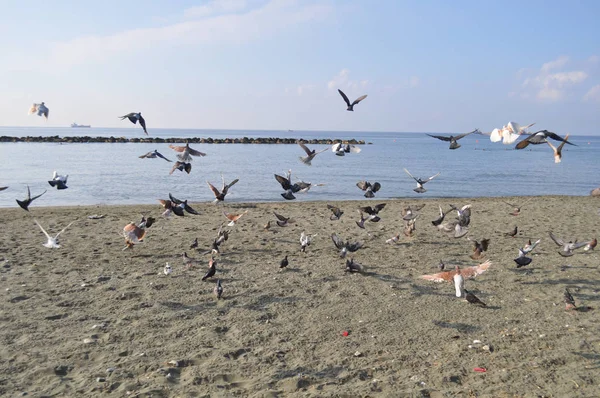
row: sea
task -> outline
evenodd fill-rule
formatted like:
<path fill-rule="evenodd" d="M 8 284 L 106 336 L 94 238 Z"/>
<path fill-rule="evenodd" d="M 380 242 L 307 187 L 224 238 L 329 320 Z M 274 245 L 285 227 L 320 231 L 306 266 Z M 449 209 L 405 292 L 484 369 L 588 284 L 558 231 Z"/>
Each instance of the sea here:
<path fill-rule="evenodd" d="M 240 181 L 230 189 L 225 202 L 284 202 L 281 188 L 273 174 L 283 175 L 291 169 L 292 179 L 324 185 L 312 187 L 307 193 L 296 193 L 296 201 L 329 201 L 366 199 L 356 184 L 362 180 L 381 183 L 381 189 L 375 195 L 374 201 L 387 199 L 450 198 L 558 195 L 584 196 L 600 185 L 600 136 L 573 136 L 568 139 L 577 146 L 564 145 L 562 163 L 554 163 L 553 152 L 548 145 L 531 145 L 523 150 L 513 150 L 514 146 L 491 142 L 488 136 L 472 134 L 460 140 L 461 148 L 449 151 L 449 143 L 428 136 L 424 133 L 396 132 L 286 131 L 165 129 L 149 129 L 150 137 L 187 139 L 192 137 L 239 138 L 353 139 L 366 141 L 360 153 L 338 157 L 330 150 L 317 155 L 309 166 L 299 162 L 304 151 L 296 144 L 191 144 L 192 148 L 206 153 L 206 157 L 194 157 L 191 174 L 178 171 L 168 174 L 173 164 L 159 158 L 143 159 L 138 157 L 155 149 L 175 162 L 177 154 L 165 144 L 145 143 L 50 143 L 34 142 L 0 143 L 0 186 L 10 187 L 0 193 L 0 207 L 16 207 L 15 199 L 24 199 L 29 185 L 32 196 L 49 191 L 33 203 L 38 206 L 153 204 L 169 195 L 192 202 L 208 202 L 215 199 L 206 182 L 221 188 L 221 173 L 227 183 L 237 177 Z M 0 136 L 24 137 L 57 136 L 63 137 L 74 136 L 141 138 L 145 136 L 139 127 L 127 128 L 95 128 L 0 127 Z M 416 177 L 427 178 L 439 172 L 439 176 L 425 185 L 427 192 L 419 194 L 413 191 L 417 183 L 403 171 L 405 167 Z M 68 189 L 57 190 L 49 185 L 54 169 L 61 175 L 68 175 Z M 308 145 L 312 149 L 325 149 L 328 145 Z M 451 133 L 430 133 L 446 135 Z"/>

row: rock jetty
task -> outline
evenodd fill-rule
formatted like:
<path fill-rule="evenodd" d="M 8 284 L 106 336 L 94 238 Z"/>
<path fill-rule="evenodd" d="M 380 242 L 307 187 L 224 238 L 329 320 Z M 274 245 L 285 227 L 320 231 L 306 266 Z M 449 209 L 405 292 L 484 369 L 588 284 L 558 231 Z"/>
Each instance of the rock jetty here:
<path fill-rule="evenodd" d="M 60 143 L 180 143 L 184 142 L 210 144 L 294 144 L 299 140 L 309 144 L 323 144 L 332 145 L 339 142 L 357 145 L 364 145 L 366 141 L 353 139 L 344 140 L 336 139 L 316 139 L 290 138 L 278 138 L 274 137 L 262 138 L 251 138 L 247 137 L 237 138 L 222 138 L 198 137 L 176 138 L 144 137 L 139 138 L 113 137 L 67 136 L 69 137 L 51 136 L 36 136 L 18 137 L 0 136 L 0 142 L 37 142 Z"/>

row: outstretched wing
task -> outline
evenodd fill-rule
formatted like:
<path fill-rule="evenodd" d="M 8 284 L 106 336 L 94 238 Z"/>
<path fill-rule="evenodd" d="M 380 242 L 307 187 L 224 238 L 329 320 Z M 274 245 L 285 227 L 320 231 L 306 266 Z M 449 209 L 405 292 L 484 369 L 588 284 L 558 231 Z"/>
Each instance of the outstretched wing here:
<path fill-rule="evenodd" d="M 139 158 L 147 158 L 151 157 L 151 156 L 154 152 L 152 151 L 150 152 L 149 152 L 143 155 L 139 156 Z"/>
<path fill-rule="evenodd" d="M 451 141 L 451 138 L 446 136 L 442 136 L 427 134 L 428 136 L 439 139 L 445 141 Z"/>
<path fill-rule="evenodd" d="M 549 234 L 552 240 L 559 246 L 564 246 L 565 243 L 564 242 L 561 238 L 557 237 L 551 232 L 549 232 Z"/>
<path fill-rule="evenodd" d="M 169 147 L 170 148 L 177 152 L 183 152 L 185 151 L 187 147 L 185 146 L 177 146 L 170 144 Z"/>
<path fill-rule="evenodd" d="M 411 177 L 416 181 L 418 182 L 417 178 L 416 178 L 405 168 L 404 167 L 404 171 Z"/>
<path fill-rule="evenodd" d="M 59 239 L 58 238 L 60 235 L 61 234 L 75 222 L 76 221 L 73 221 L 64 228 L 58 233 L 57 234 L 55 237 L 55 239 Z"/>
<path fill-rule="evenodd" d="M 475 129 L 477 130 L 474 130 L 470 132 L 461 134 L 454 137 L 456 141 L 457 140 L 458 140 L 466 136 L 474 133 L 479 130 Z"/>
<path fill-rule="evenodd" d="M 311 155 L 312 153 L 312 152 L 306 145 L 299 141 L 298 140 L 298 145 L 305 151 L 307 155 Z"/>
<path fill-rule="evenodd" d="M 530 144 L 529 139 L 530 137 L 527 138 L 519 142 L 515 147 L 515 149 L 522 149 L 526 147 Z"/>
<path fill-rule="evenodd" d="M 52 239 L 49 235 L 37 220 L 34 219 L 35 222 L 39 227 L 44 234 L 48 239 Z"/>
<path fill-rule="evenodd" d="M 284 190 L 287 190 L 291 188 L 288 178 L 275 174 L 274 173 L 275 178 L 280 184 Z"/>
<path fill-rule="evenodd" d="M 170 194 L 172 193 L 169 193 L 169 197 L 172 202 L 178 205 L 182 203 L 184 202 L 180 200 L 175 198 Z"/>
<path fill-rule="evenodd" d="M 173 162 L 171 160 L 165 157 L 165 156 L 158 152 L 156 152 L 156 155 L 161 158 L 164 159 L 169 162 Z"/>
<path fill-rule="evenodd" d="M 428 178 L 427 181 L 431 181 L 432 180 L 441 174 L 441 172 L 438 172 L 438 173 Z"/>
<path fill-rule="evenodd" d="M 351 105 L 349 100 L 347 96 L 339 89 L 338 90 L 339 94 L 340 94 L 346 103 L 349 108 Z"/>
<path fill-rule="evenodd" d="M 188 148 L 188 153 L 193 156 L 206 156 L 206 154 L 202 152 L 195 150 L 189 147 Z"/>
<path fill-rule="evenodd" d="M 343 241 L 336 235 L 338 234 L 333 233 L 331 236 L 333 242 L 336 247 L 336 248 L 341 249 L 345 247 L 345 245 Z"/>
<path fill-rule="evenodd" d="M 564 138 L 564 139 L 557 134 L 552 132 L 547 131 L 545 134 L 546 134 L 546 136 L 555 140 L 564 142 L 565 143 L 576 146 L 577 145 L 570 143 L 572 142 L 567 141 L 567 138 Z"/>
<path fill-rule="evenodd" d="M 352 107 L 353 106 L 357 104 L 363 100 L 368 96 L 366 95 L 364 95 L 359 97 L 352 103 Z"/>
<path fill-rule="evenodd" d="M 32 201 L 40 197 L 46 193 L 47 191 L 45 190 L 44 192 L 38 195 L 31 198 L 30 201 Z M 28 190 L 29 192 L 29 188 L 28 186 Z"/>
<path fill-rule="evenodd" d="M 209 187 L 213 193 L 215 197 L 219 196 L 220 194 L 219 190 L 215 187 L 209 182 L 207 180 L 207 183 Z"/>
<path fill-rule="evenodd" d="M 146 127 L 145 119 L 140 115 L 139 118 L 140 125 L 141 125 L 143 129 L 145 134 L 148 135 L 148 133 Z"/>

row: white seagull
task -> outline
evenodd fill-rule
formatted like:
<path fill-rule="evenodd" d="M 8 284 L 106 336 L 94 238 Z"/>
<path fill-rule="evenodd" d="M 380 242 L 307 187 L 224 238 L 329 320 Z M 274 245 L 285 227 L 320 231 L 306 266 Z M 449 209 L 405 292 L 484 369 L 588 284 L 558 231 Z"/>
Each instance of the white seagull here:
<path fill-rule="evenodd" d="M 48 248 L 60 248 L 60 244 L 58 243 L 58 239 L 61 233 L 63 233 L 68 227 L 72 225 L 75 221 L 74 221 L 69 224 L 58 233 L 57 233 L 55 237 L 51 237 L 41 225 L 38 221 L 34 219 L 34 220 L 41 230 L 46 236 L 48 240 L 47 242 L 42 245 Z"/>
<path fill-rule="evenodd" d="M 57 186 L 56 187 L 60 190 L 68 188 L 67 185 L 68 175 L 58 175 L 56 171 L 54 171 L 53 174 L 52 180 L 48 181 L 48 183 L 53 187 Z"/>

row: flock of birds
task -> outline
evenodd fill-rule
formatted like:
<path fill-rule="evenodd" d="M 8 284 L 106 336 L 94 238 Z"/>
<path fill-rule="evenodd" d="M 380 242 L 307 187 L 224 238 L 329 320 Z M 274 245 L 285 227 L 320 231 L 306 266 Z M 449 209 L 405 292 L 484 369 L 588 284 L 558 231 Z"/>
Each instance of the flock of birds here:
<path fill-rule="evenodd" d="M 515 145 L 515 149 L 523 149 L 530 145 L 548 144 L 553 150 L 555 162 L 561 161 L 564 144 L 574 145 L 565 138 L 546 130 L 528 134 L 526 130 L 534 124 L 523 126 L 511 121 L 506 126 L 488 133 L 491 141 L 512 144 L 521 136 L 526 137 Z M 430 275 L 422 275 L 423 279 L 437 282 L 454 281 L 456 296 L 466 299 L 469 303 L 486 306 L 481 300 L 465 288 L 465 280 L 481 274 L 492 265 L 489 260 L 479 265 L 461 269 L 458 265 L 452 270 L 446 270 L 443 262 L 439 263 L 440 272 Z M 439 218 L 430 222 L 434 227 L 453 238 L 462 238 L 468 234 L 471 217 L 471 204 L 460 207 L 452 206 L 446 212 L 439 205 Z M 155 219 L 144 215 L 140 221 L 127 224 L 122 231 L 126 246 L 122 250 L 129 249 L 144 241 L 148 229 L 155 223 Z M 352 144 L 335 143 L 329 148 L 317 150 L 311 149 L 302 141 L 296 142 L 306 155 L 298 157 L 302 163 L 309 166 L 317 155 L 330 149 L 337 156 L 360 153 L 362 149 Z M 191 173 L 193 157 L 202 157 L 206 154 L 190 147 L 189 143 L 184 146 L 168 145 L 176 154 L 177 159 L 170 170 L 170 175 L 177 170 Z M 325 185 L 293 180 L 289 169 L 285 176 L 274 174 L 283 191 L 280 195 L 287 200 L 295 199 L 294 194 L 307 192 L 314 186 Z M 200 214 L 188 204 L 188 200 L 180 200 L 169 194 L 169 199 L 159 199 L 163 217 L 193 215 Z M 210 254 L 209 267 L 202 280 L 214 279 L 217 268 L 216 255 L 220 254 L 220 247 L 228 238 L 230 232 L 221 226 L 209 249 L 201 254 Z M 566 257 L 574 255 L 575 251 L 582 248 L 586 252 L 594 249 L 598 243 L 595 238 L 584 242 L 570 241 L 557 237 L 550 231 L 550 237 L 560 248 L 559 255 Z M 362 206 L 357 209 L 360 218 L 355 222 L 359 228 L 365 229 L 365 222 L 378 222 L 382 219 L 379 214 L 387 204 L 382 203 L 374 206 Z M 363 248 L 364 242 L 344 240 L 334 233 L 330 236 L 340 258 L 345 259 L 348 253 L 353 253 Z M 416 227 L 416 223 L 423 205 L 415 207 L 405 207 L 402 212 L 404 227 L 402 232 L 405 237 L 412 237 Z M 530 239 L 518 250 L 519 254 L 514 260 L 517 268 L 525 267 L 533 261 L 528 255 L 537 247 L 541 239 L 532 243 Z M 223 202 L 230 189 L 238 182 L 237 178 L 227 183 L 221 174 L 222 184 L 220 190 L 207 181 L 208 187 L 214 195 L 216 204 Z M 484 259 L 491 239 L 473 240 L 473 253 L 469 256 L 474 260 Z M 451 150 L 460 148 L 459 140 L 473 133 L 486 134 L 476 130 L 455 136 L 429 135 L 434 138 L 448 142 Z M 363 191 L 366 198 L 373 198 L 381 188 L 380 182 L 359 181 L 356 186 Z M 34 220 L 48 240 L 43 245 L 48 248 L 60 248 L 59 237 L 73 222 L 52 237 L 38 221 Z M 404 167 L 407 175 L 416 181 L 417 185 L 414 191 L 418 193 L 426 192 L 424 185 L 440 175 L 440 172 L 427 178 L 415 177 Z M 58 175 L 55 170 L 48 184 L 60 190 L 67 189 L 68 175 Z M 140 125 L 147 136 L 146 122 L 139 111 L 119 117 Z M 25 200 L 17 200 L 18 205 L 24 210 L 29 211 L 29 205 L 47 192 L 32 196 L 28 185 Z M 31 106 L 30 113 L 48 118 L 49 108 L 42 102 Z M 366 273 L 364 266 L 349 258 L 346 262 L 346 272 Z M 354 107 L 368 96 L 363 94 L 351 103 L 346 94 L 338 90 L 347 106 L 347 111 L 354 111 Z M 277 227 L 285 227 L 296 222 L 291 218 L 274 212 Z M 228 227 L 233 227 L 247 211 L 236 214 L 221 211 L 228 221 Z M 338 207 L 327 203 L 327 207 L 331 212 L 330 221 L 340 220 L 344 212 Z M 302 232 L 300 238 L 300 251 L 306 251 L 314 236 Z M 174 162 L 155 150 L 138 157 L 145 159 L 160 158 L 170 163 Z M 186 251 L 182 256 L 184 264 L 189 268 L 202 263 L 199 259 L 189 257 Z M 571 294 L 567 289 L 564 296 L 567 309 L 577 309 Z M 214 294 L 220 300 L 224 291 L 221 280 L 217 279 Z M 384 242 L 396 245 L 400 240 L 400 232 Z M 507 203 L 513 208 L 511 215 L 519 216 L 522 206 Z M 287 255 L 279 263 L 282 270 L 290 264 Z M 168 262 L 163 270 L 167 276 L 174 271 Z M 515 237 L 519 231 L 516 226 L 513 231 L 507 232 L 507 236 Z M 454 219 L 446 220 L 446 216 L 453 212 L 457 213 Z M 198 249 L 197 237 L 189 249 Z M 562 142 L 555 148 L 549 139 Z M 271 229 L 271 220 L 263 228 Z M 95 215 L 88 218 L 103 218 Z M 8 188 L 0 186 L 0 191 Z"/>

